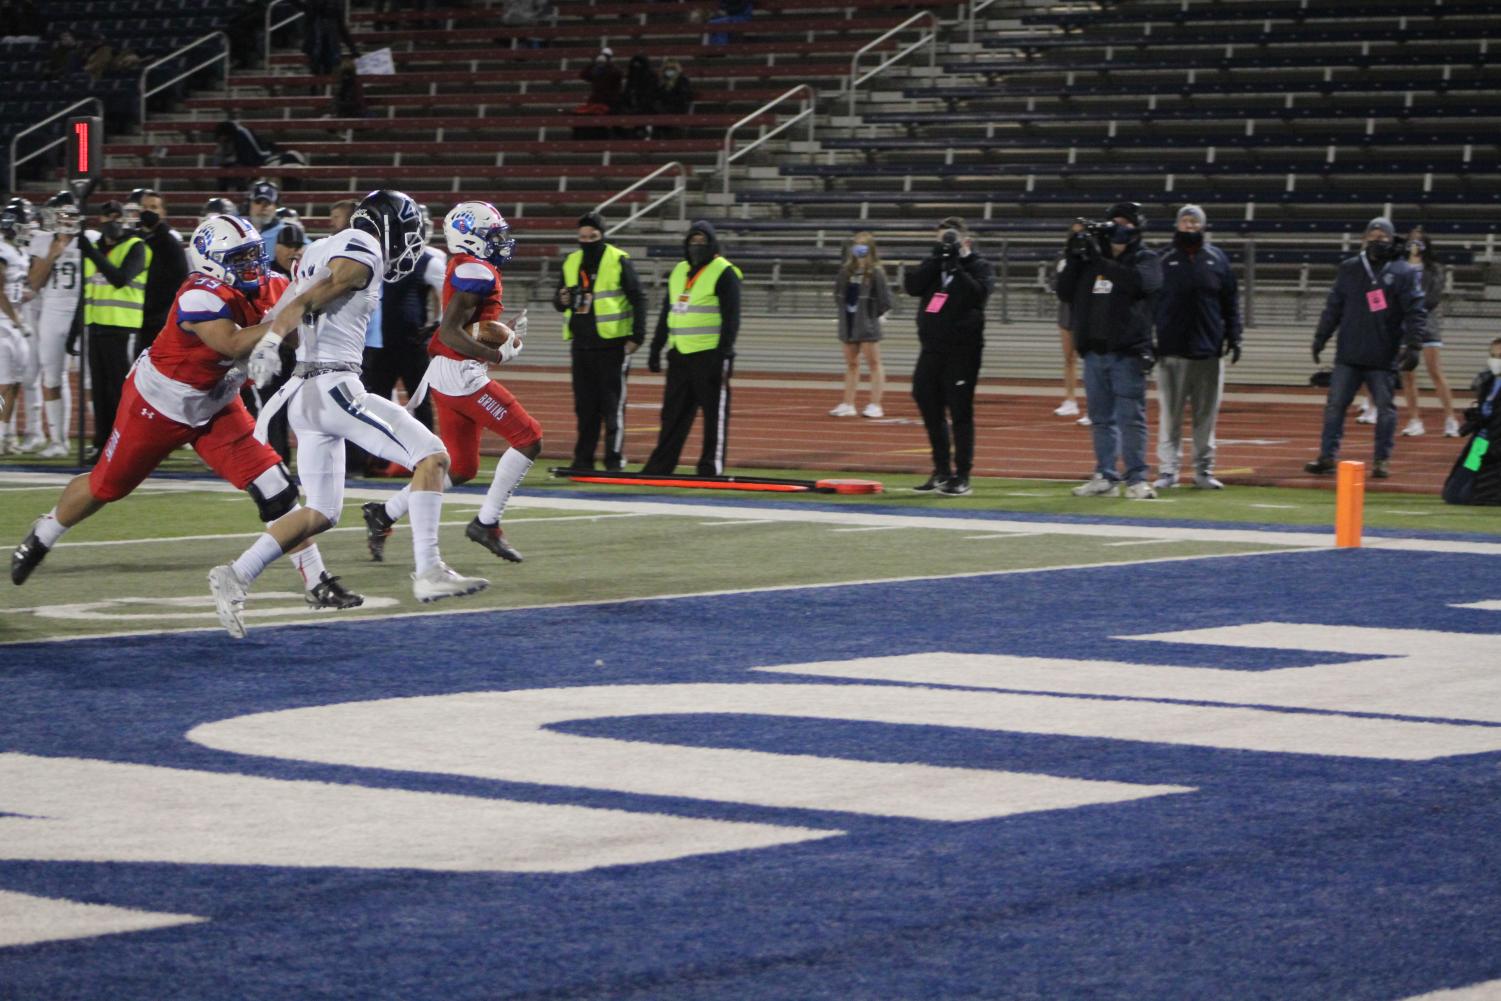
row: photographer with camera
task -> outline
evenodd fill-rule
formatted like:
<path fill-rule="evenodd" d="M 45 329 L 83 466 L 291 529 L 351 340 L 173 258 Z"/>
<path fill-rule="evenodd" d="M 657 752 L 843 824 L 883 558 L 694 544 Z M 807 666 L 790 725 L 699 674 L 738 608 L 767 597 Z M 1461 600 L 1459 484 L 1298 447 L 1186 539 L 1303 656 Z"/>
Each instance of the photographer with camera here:
<path fill-rule="evenodd" d="M 577 428 L 572 469 L 592 469 L 602 421 L 605 431 L 604 463 L 607 470 L 623 469 L 623 422 L 630 357 L 644 342 L 647 311 L 642 287 L 628 255 L 604 240 L 605 221 L 592 211 L 578 219 L 578 248 L 565 258 L 553 299 L 554 309 L 564 314 L 563 338 L 570 342 L 572 380 Z"/>
<path fill-rule="evenodd" d="M 1122 476 L 1116 469 L 1118 457 L 1124 461 L 1127 499 L 1151 499 L 1157 496 L 1147 477 L 1146 379 L 1155 363 L 1152 340 L 1155 296 L 1164 284 L 1161 258 L 1141 243 L 1145 220 L 1140 203 L 1120 201 L 1109 209 L 1107 222 L 1076 221 L 1066 246 L 1067 262 L 1056 283 L 1059 300 L 1070 304 L 1076 351 L 1083 357 L 1086 397 L 1097 464 L 1093 477 L 1072 491 L 1075 496 L 1113 496 L 1119 493 Z"/>
<path fill-rule="evenodd" d="M 973 251 L 973 242 L 962 219 L 950 216 L 940 222 L 930 257 L 904 277 L 904 291 L 920 299 L 917 316 L 920 351 L 914 372 L 912 394 L 920 410 L 929 437 L 933 461 L 933 474 L 915 490 L 957 497 L 969 493 L 974 449 L 974 395 L 983 351 L 984 307 L 996 281 L 991 264 Z M 951 463 L 950 423 L 952 427 L 952 468 Z"/>
<path fill-rule="evenodd" d="M 1313 339 L 1312 354 L 1316 366 L 1328 340 L 1338 332 L 1336 355 L 1327 396 L 1319 456 L 1304 467 L 1309 474 L 1329 474 L 1336 469 L 1346 410 L 1363 384 L 1377 409 L 1373 478 L 1388 478 L 1397 422 L 1394 393 L 1399 371 L 1414 370 L 1421 357 L 1427 311 L 1419 273 L 1401 257 L 1405 250 L 1390 220 L 1378 216 L 1366 226 L 1363 252 L 1341 263 Z"/>

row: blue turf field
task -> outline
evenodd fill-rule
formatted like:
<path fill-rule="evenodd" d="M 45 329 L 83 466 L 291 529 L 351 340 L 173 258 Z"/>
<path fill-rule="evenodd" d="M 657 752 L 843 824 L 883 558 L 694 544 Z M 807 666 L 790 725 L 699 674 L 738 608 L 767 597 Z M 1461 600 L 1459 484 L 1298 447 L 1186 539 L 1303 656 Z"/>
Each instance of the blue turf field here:
<path fill-rule="evenodd" d="M 270 777 L 843 831 L 821 840 L 572 873 L 503 873 L 115 862 L 103 833 L 97 861 L 0 861 L 0 890 L 208 918 L 180 927 L 0 949 L 0 998 L 807 999 L 1093 998 L 1396 999 L 1501 977 L 1501 752 L 1412 761 L 1255 752 L 1134 740 L 750 715 L 650 715 L 563 724 L 561 732 L 666 744 L 1023 772 L 1113 782 L 1193 787 L 1188 793 L 959 823 L 796 809 L 284 760 L 216 751 L 184 739 L 197 724 L 290 708 L 463 692 L 628 684 L 844 682 L 750 671 L 756 667 L 942 651 L 1254 670 L 1356 661 L 1355 655 L 1122 641 L 1111 637 L 1272 621 L 1494 635 L 1501 644 L 1501 612 L 1450 607 L 1501 597 L 1488 559 L 1369 551 L 1299 553 L 464 616 L 255 631 L 240 645 L 208 633 L 9 648 L 0 671 L 0 751 Z M 1 788 L 0 857 L 16 810 Z"/>

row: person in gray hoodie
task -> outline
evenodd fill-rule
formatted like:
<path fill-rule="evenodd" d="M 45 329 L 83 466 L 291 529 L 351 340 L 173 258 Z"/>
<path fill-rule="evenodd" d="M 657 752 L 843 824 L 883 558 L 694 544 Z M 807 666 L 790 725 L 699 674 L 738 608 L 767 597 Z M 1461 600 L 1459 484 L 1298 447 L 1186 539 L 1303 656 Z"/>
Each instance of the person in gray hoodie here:
<path fill-rule="evenodd" d="M 1305 472 L 1322 475 L 1336 470 L 1346 411 L 1363 384 L 1377 409 L 1373 478 L 1388 478 L 1397 422 L 1394 394 L 1398 370 L 1409 371 L 1419 362 L 1428 313 L 1419 273 L 1400 257 L 1391 220 L 1379 216 L 1367 224 L 1363 251 L 1341 263 L 1313 339 L 1312 356 L 1317 365 L 1325 346 L 1337 331 L 1336 355 L 1328 393 L 1318 458 L 1305 465 Z"/>

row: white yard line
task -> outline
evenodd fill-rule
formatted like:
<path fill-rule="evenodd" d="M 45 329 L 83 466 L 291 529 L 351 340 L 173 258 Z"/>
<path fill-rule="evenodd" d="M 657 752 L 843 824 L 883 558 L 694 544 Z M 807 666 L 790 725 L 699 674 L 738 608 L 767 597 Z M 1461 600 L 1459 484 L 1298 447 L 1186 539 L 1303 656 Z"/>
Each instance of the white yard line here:
<path fill-rule="evenodd" d="M 688 503 L 607 497 L 572 498 L 530 494 L 512 497 L 509 510 L 573 511 L 590 517 L 618 514 L 674 517 L 721 522 L 743 520 L 831 525 L 840 528 L 921 528 L 991 534 L 1012 532 L 1027 534 L 1044 533 L 1113 540 L 1148 539 L 1282 546 L 1292 548 L 1332 548 L 1333 529 L 1310 531 L 1280 531 L 1246 528 L 1028 520 L 853 509 L 825 510 L 793 504 L 781 509 L 728 500 Z M 1366 537 L 1364 548 L 1391 551 L 1501 556 L 1501 541 Z M 188 491 L 235 492 L 229 484 L 210 481 L 193 481 L 174 486 Z M 58 487 L 70 477 L 53 474 L 0 474 L 0 484 L 49 477 Z M 350 500 L 383 499 L 394 491 L 356 488 L 345 491 Z"/>
<path fill-rule="evenodd" d="M 608 607 L 634 603 L 722 597 L 792 591 L 1016 575 L 1231 558 L 1247 558 L 1286 554 L 1290 550 L 1270 550 L 1258 553 L 1231 553 L 1194 556 L 1175 556 L 1126 561 L 1109 561 L 1011 569 L 790 584 L 610 599 L 518 605 L 510 608 L 474 607 L 429 611 L 415 611 L 381 615 L 378 620 L 487 614 L 563 608 Z M 0 647 L 27 644 L 56 643 L 199 632 L 224 632 L 220 626 L 171 629 L 136 630 L 73 636 L 0 641 Z M 252 634 L 288 627 L 324 626 L 352 620 L 377 619 L 353 613 L 342 615 L 336 613 L 312 619 L 257 627 Z"/>
<path fill-rule="evenodd" d="M 771 524 L 777 523 L 775 519 L 764 519 L 757 519 L 701 521 L 696 524 L 705 527 L 717 527 L 750 525 Z"/>

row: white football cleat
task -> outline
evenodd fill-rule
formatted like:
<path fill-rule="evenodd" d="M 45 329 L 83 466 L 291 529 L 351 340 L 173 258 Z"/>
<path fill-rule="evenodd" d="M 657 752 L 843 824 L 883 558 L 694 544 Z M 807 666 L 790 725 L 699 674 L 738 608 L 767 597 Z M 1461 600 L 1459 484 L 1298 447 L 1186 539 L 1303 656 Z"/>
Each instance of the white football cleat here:
<path fill-rule="evenodd" d="M 244 605 L 246 598 L 246 587 L 231 564 L 213 567 L 208 577 L 219 621 L 234 639 L 243 639 L 247 635 L 243 620 Z"/>
<path fill-rule="evenodd" d="M 16 451 L 21 454 L 31 453 L 39 449 L 47 440 L 41 436 L 32 434 L 28 436 L 16 445 Z"/>
<path fill-rule="evenodd" d="M 50 443 L 37 454 L 37 457 L 46 459 L 57 458 L 64 458 L 69 456 L 71 450 L 66 443 L 59 441 L 55 441 Z"/>
<path fill-rule="evenodd" d="M 1072 494 L 1079 497 L 1102 496 L 1116 496 L 1120 487 L 1118 483 L 1097 473 L 1086 482 L 1072 489 Z"/>
<path fill-rule="evenodd" d="M 1071 417 L 1078 416 L 1080 412 L 1077 402 L 1072 398 L 1067 399 L 1053 411 L 1055 416 L 1066 417 Z"/>
<path fill-rule="evenodd" d="M 465 596 L 483 591 L 489 586 L 489 581 L 483 578 L 462 576 L 440 561 L 423 574 L 412 574 L 414 597 L 422 603 L 429 603 L 452 597 Z"/>

